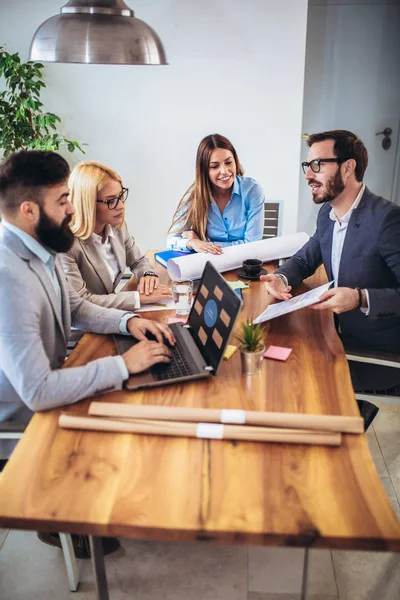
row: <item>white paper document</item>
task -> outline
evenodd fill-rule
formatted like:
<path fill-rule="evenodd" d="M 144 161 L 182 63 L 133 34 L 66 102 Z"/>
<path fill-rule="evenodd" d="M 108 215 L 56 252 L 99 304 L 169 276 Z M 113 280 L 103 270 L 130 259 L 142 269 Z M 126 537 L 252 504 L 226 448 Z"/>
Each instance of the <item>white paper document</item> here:
<path fill-rule="evenodd" d="M 207 253 L 196 253 L 169 259 L 167 264 L 168 274 L 172 280 L 179 281 L 198 278 L 202 275 L 206 262 L 210 261 L 220 273 L 240 267 L 245 259 L 259 259 L 265 262 L 290 257 L 294 254 L 308 241 L 309 237 L 306 233 L 295 233 L 257 241 L 223 248 L 223 254 L 219 255 L 215 255 Z"/>
<path fill-rule="evenodd" d="M 137 309 L 133 311 L 139 313 L 144 312 L 156 311 L 167 310 L 175 310 L 175 303 L 173 299 L 168 299 L 160 301 L 160 303 L 148 304 L 141 305 L 141 307 Z"/>
<path fill-rule="evenodd" d="M 309 306 L 318 302 L 325 291 L 327 291 L 334 281 L 327 283 L 286 301 L 281 302 L 268 306 L 266 310 L 254 319 L 254 323 L 261 323 L 288 313 L 293 312 L 302 308 Z"/>

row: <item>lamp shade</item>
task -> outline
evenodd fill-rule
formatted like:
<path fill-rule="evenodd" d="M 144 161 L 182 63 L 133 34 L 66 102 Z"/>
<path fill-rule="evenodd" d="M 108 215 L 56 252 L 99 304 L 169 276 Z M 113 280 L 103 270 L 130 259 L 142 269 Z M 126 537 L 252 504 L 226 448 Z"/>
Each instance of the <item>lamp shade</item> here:
<path fill-rule="evenodd" d="M 129 8 L 123 0 L 72 0 L 61 8 L 60 14 L 45 21 L 37 30 L 33 38 L 30 49 L 30 60 L 45 62 L 100 64 L 151 65 L 167 65 L 166 56 L 161 40 L 155 31 L 145 23 L 134 16 L 134 12 Z"/>

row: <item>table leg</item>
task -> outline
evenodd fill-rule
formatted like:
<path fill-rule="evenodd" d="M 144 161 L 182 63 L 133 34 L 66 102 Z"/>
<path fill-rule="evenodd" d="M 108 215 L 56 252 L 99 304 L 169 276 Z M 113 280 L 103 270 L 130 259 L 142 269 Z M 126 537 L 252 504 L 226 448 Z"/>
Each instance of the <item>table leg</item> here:
<path fill-rule="evenodd" d="M 307 588 L 308 571 L 308 567 L 309 549 L 305 548 L 304 560 L 303 565 L 303 571 L 302 580 L 301 595 L 300 600 L 306 600 Z"/>
<path fill-rule="evenodd" d="M 102 542 L 101 537 L 98 537 L 89 535 L 89 539 L 92 561 L 96 590 L 96 600 L 109 600 L 109 596 L 108 589 L 105 566 Z"/>

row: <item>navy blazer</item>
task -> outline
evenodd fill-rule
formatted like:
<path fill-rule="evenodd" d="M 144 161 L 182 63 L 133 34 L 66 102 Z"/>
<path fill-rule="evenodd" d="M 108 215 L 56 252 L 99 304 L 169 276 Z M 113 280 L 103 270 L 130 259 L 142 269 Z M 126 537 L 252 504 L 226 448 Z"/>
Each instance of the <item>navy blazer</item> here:
<path fill-rule="evenodd" d="M 400 207 L 372 193 L 366 188 L 357 208 L 352 212 L 345 238 L 338 274 L 338 286 L 367 289 L 369 294 L 370 310 L 368 317 L 359 308 L 338 315 L 342 337 L 352 345 L 383 352 L 400 353 Z M 318 215 L 316 232 L 304 246 L 276 272 L 287 276 L 289 284 L 294 287 L 311 275 L 323 263 L 329 280 L 333 279 L 331 264 L 332 241 L 334 222 L 329 216 L 331 206 L 327 203 L 321 207 Z"/>

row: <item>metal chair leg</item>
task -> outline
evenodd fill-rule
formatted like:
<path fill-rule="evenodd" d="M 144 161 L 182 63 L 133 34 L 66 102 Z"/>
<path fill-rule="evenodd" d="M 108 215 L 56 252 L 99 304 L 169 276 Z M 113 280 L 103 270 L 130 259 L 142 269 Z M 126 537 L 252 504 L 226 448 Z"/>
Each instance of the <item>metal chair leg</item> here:
<path fill-rule="evenodd" d="M 304 560 L 303 565 L 302 586 L 301 591 L 301 595 L 300 600 L 306 600 L 307 590 L 308 569 L 309 549 L 310 548 L 305 548 Z"/>
<path fill-rule="evenodd" d="M 102 538 L 89 535 L 89 539 L 93 570 L 96 588 L 96 600 L 109 600 L 108 586 L 107 581 L 105 567 L 104 556 L 102 542 Z"/>
<path fill-rule="evenodd" d="M 68 584 L 69 589 L 74 592 L 77 591 L 79 584 L 79 574 L 78 567 L 74 551 L 71 535 L 67 534 L 60 533 L 59 535 L 61 544 L 66 567 L 67 572 Z"/>

